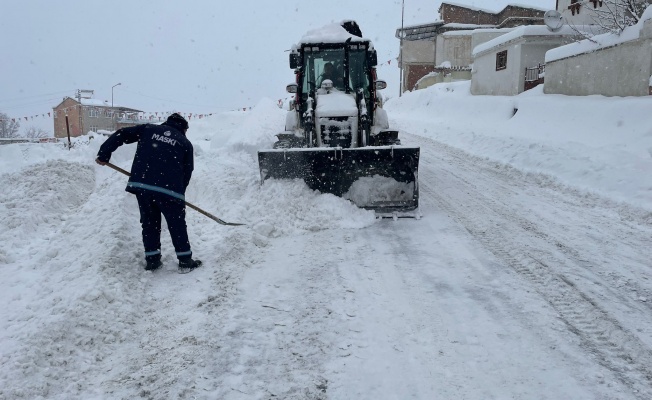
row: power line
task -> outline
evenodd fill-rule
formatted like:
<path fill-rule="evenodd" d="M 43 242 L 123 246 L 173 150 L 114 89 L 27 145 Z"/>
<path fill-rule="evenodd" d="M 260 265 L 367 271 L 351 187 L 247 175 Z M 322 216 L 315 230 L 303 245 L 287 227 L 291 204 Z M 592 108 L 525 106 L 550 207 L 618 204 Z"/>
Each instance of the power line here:
<path fill-rule="evenodd" d="M 0 100 L 0 103 L 12 101 L 28 99 L 38 97 L 51 96 L 56 94 L 67 93 L 74 93 L 74 90 L 64 90 L 66 91 L 61 91 L 43 94 L 37 95 L 28 96 L 13 98 L 8 99 Z"/>
<path fill-rule="evenodd" d="M 53 106 L 51 105 L 59 99 L 57 96 L 56 98 L 43 99 L 32 102 L 19 104 L 7 105 L 0 105 L 0 110 L 9 110 L 25 108 L 42 105 L 49 104 L 51 109 Z"/>

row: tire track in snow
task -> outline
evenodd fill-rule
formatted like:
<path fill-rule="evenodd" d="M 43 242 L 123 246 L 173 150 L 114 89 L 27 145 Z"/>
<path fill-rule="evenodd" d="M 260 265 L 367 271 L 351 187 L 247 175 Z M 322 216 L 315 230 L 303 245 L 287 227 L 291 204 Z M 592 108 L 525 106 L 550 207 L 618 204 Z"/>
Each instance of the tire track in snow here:
<path fill-rule="evenodd" d="M 508 203 L 498 203 L 496 194 L 502 192 L 514 196 L 534 190 L 534 196 L 545 191 L 527 179 L 520 181 L 513 179 L 515 171 L 504 173 L 494 164 L 428 139 L 414 137 L 408 136 L 421 146 L 422 162 L 420 169 L 421 185 L 434 196 L 434 202 L 450 214 L 488 249 L 534 286 L 538 293 L 557 311 L 569 330 L 578 336 L 582 346 L 602 365 L 614 373 L 625 387 L 631 388 L 635 398 L 646 399 L 652 397 L 652 352 L 647 344 L 642 342 L 638 336 L 624 326 L 588 294 L 578 287 L 564 272 L 590 265 L 578 251 L 542 231 L 539 226 L 540 221 L 532 220 L 533 215 L 523 216 L 520 210 Z M 644 211 L 631 213 L 641 226 L 637 232 L 645 231 Z M 618 298 L 622 301 L 631 301 L 631 297 L 625 296 L 620 292 Z M 631 308 L 649 310 L 649 306 L 636 304 Z M 562 198 L 573 194 L 557 193 Z M 436 183 L 437 189 L 428 188 L 432 183 Z M 523 174 L 516 173 L 516 177 L 524 178 Z M 645 236 L 640 239 L 646 244 Z"/>

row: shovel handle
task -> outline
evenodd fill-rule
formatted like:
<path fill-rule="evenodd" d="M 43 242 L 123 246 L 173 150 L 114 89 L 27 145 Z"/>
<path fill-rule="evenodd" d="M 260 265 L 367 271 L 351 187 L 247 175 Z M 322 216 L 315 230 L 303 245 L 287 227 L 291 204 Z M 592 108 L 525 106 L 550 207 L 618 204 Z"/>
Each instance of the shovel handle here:
<path fill-rule="evenodd" d="M 223 225 L 232 226 L 241 226 L 246 225 L 239 223 L 232 223 L 224 221 L 215 216 L 196 206 L 184 200 L 185 205 L 195 210 L 217 222 Z M 132 175 L 127 171 L 107 161 L 104 165 L 106 165 L 115 170 L 127 176 Z"/>

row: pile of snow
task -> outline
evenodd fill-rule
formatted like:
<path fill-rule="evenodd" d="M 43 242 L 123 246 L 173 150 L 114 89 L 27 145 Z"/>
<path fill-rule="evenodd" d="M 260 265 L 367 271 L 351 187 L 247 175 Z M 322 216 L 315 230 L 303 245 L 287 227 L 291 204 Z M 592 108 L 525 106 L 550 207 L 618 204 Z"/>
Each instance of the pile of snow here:
<path fill-rule="evenodd" d="M 362 38 L 351 34 L 341 25 L 346 21 L 335 23 L 331 23 L 319 28 L 314 29 L 307 32 L 296 46 L 298 47 L 302 44 L 321 43 L 343 43 L 349 40 L 353 42 L 364 41 L 369 39 Z"/>
<path fill-rule="evenodd" d="M 192 335 L 194 321 L 187 307 L 210 299 L 214 289 L 209 278 L 197 285 L 193 280 L 165 279 L 172 273 L 176 262 L 167 227 L 163 223 L 162 246 L 164 269 L 153 274 L 143 272 L 143 255 L 138 208 L 135 197 L 124 191 L 127 177 L 94 162 L 99 146 L 107 139 L 101 134 L 73 139 L 74 145 L 25 143 L 0 146 L 0 181 L 3 191 L 0 201 L 0 262 L 3 274 L 0 301 L 4 306 L 0 312 L 0 398 L 103 398 L 99 391 L 134 393 L 131 366 L 147 361 L 132 358 L 145 347 L 175 345 L 176 356 L 161 354 L 166 363 L 188 357 L 185 344 Z M 264 100 L 250 111 L 227 113 L 191 122 L 188 136 L 195 148 L 195 171 L 187 193 L 187 201 L 226 221 L 245 223 L 244 227 L 225 227 L 190 209 L 187 213 L 188 231 L 194 254 L 206 263 L 207 273 L 219 268 L 224 259 L 240 267 L 226 272 L 226 280 L 244 272 L 271 238 L 330 229 L 359 229 L 377 223 L 373 212 L 359 209 L 345 199 L 312 191 L 301 181 L 268 181 L 261 185 L 255 152 L 258 148 L 269 148 L 277 131 L 283 127 L 285 112 L 272 101 Z M 139 322 L 156 314 L 162 306 L 166 321 L 180 328 L 181 337 L 160 337 Z M 136 145 L 121 146 L 112 156 L 111 162 L 124 169 L 130 170 Z M 156 296 L 162 293 L 174 293 L 175 301 L 158 307 Z M 173 375 L 160 385 L 175 385 Z M 142 347 L 133 354 L 131 346 Z M 152 293 L 150 284 L 160 288 Z"/>
<path fill-rule="evenodd" d="M 415 186 L 413 183 L 399 182 L 391 178 L 375 175 L 374 176 L 361 178 L 354 182 L 347 192 L 343 194 L 343 198 L 349 199 L 354 203 L 360 206 L 371 205 L 375 202 L 409 202 L 413 200 Z"/>
<path fill-rule="evenodd" d="M 284 131 L 285 117 L 285 112 L 279 109 L 278 102 L 265 98 L 259 101 L 257 105 L 247 110 L 237 110 L 213 115 L 199 120 L 191 121 L 187 137 L 196 142 L 204 141 L 210 143 L 211 149 L 232 153 L 239 151 L 246 151 L 254 156 L 258 149 L 270 148 L 276 139 L 274 135 Z"/>
<path fill-rule="evenodd" d="M 649 111 L 652 104 L 652 97 L 635 97 L 619 98 L 599 96 L 580 97 L 543 94 L 541 86 L 516 96 L 474 96 L 470 94 L 470 81 L 439 84 L 395 98 L 387 102 L 386 107 L 392 125 L 404 131 L 430 138 L 467 151 L 472 154 L 509 164 L 521 170 L 555 176 L 560 182 L 585 190 L 598 193 L 645 208 L 652 209 L 652 184 L 648 174 L 652 169 L 652 126 L 649 122 Z"/>

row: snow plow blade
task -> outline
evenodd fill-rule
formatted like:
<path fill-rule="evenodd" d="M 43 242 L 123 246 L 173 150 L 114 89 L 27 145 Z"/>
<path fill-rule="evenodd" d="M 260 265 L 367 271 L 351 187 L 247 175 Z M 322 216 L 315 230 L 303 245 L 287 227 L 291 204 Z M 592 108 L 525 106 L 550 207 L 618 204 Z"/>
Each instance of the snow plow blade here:
<path fill-rule="evenodd" d="M 359 207 L 380 212 L 410 211 L 418 208 L 418 173 L 419 147 L 389 146 L 354 148 L 300 148 L 267 150 L 257 152 L 262 183 L 267 179 L 303 179 L 311 189 L 349 199 Z"/>

